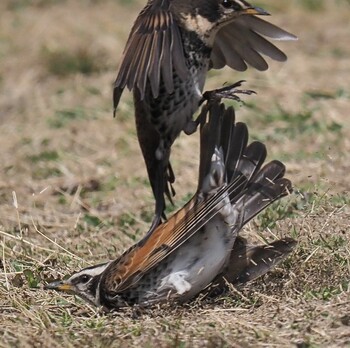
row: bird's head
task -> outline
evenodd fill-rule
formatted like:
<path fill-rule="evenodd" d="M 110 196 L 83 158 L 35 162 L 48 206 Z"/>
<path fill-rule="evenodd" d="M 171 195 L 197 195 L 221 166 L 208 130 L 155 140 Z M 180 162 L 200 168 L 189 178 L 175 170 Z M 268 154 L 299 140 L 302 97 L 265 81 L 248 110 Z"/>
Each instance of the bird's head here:
<path fill-rule="evenodd" d="M 216 33 L 221 27 L 241 16 L 248 15 L 269 15 L 269 13 L 262 8 L 256 7 L 243 0 L 194 0 L 190 1 L 186 0 L 173 0 L 171 3 L 172 10 L 179 19 L 182 26 L 188 30 L 196 32 L 200 37 L 203 40 L 208 43 L 213 41 Z"/>
<path fill-rule="evenodd" d="M 65 292 L 77 295 L 94 305 L 99 306 L 100 304 L 100 293 L 99 288 L 101 275 L 110 263 L 101 264 L 90 267 L 85 268 L 75 273 L 65 280 L 61 280 L 52 282 L 46 285 L 44 289 L 56 290 Z"/>

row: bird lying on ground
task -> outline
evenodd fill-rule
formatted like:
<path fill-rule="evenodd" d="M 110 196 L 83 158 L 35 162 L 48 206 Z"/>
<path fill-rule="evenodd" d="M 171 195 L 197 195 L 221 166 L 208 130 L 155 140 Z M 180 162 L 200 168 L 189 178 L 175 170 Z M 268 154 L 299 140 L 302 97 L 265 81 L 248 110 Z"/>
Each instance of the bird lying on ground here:
<path fill-rule="evenodd" d="M 264 274 L 289 254 L 295 245 L 295 241 L 289 238 L 283 239 L 264 246 L 249 246 L 238 234 L 244 225 L 273 202 L 290 193 L 292 189 L 290 180 L 284 178 L 285 166 L 279 161 L 272 161 L 263 166 L 266 156 L 266 147 L 260 142 L 253 142 L 248 145 L 248 131 L 245 123 L 235 123 L 234 110 L 218 103 L 209 103 L 204 106 L 202 113 L 206 116 L 200 127 L 200 156 L 199 175 L 197 192 L 185 206 L 115 260 L 89 267 L 75 273 L 66 280 L 58 281 L 48 284 L 45 288 L 69 292 L 77 295 L 95 305 L 110 309 L 136 304 L 145 306 L 160 302 L 186 302 L 193 298 L 211 283 L 222 285 L 224 280 L 236 284 L 246 282 Z"/>

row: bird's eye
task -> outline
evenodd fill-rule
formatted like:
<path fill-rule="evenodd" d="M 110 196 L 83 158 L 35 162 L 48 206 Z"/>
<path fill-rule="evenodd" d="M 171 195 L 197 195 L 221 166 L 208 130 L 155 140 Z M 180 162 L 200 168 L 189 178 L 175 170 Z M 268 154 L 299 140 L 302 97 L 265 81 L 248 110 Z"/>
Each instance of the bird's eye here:
<path fill-rule="evenodd" d="M 233 1 L 231 0 L 223 0 L 222 3 L 222 5 L 226 8 L 230 8 L 232 5 Z"/>
<path fill-rule="evenodd" d="M 225 8 L 229 8 L 231 5 L 231 1 L 229 0 L 223 0 L 222 3 L 222 4 Z"/>
<path fill-rule="evenodd" d="M 236 11 L 242 10 L 242 6 L 235 1 L 233 0 L 222 0 L 222 3 L 223 7 L 232 9 Z"/>
<path fill-rule="evenodd" d="M 87 283 L 91 278 L 90 276 L 85 274 L 86 275 L 82 275 L 80 278 L 80 281 L 83 283 Z"/>

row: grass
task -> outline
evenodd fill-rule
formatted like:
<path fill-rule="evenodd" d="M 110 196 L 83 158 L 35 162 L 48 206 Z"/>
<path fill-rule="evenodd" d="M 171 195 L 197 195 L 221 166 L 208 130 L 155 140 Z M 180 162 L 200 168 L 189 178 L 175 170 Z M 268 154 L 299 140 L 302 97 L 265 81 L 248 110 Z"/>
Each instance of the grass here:
<path fill-rule="evenodd" d="M 285 161 L 288 176 L 294 183 L 294 193 L 265 211 L 245 228 L 244 233 L 254 242 L 270 241 L 283 235 L 298 239 L 297 249 L 284 263 L 261 279 L 216 298 L 203 298 L 184 306 L 145 309 L 129 308 L 114 313 L 104 314 L 75 297 L 45 291 L 41 288 L 45 282 L 65 276 L 78 269 L 116 257 L 147 232 L 153 211 L 153 200 L 135 135 L 131 94 L 123 95 L 116 120 L 112 116 L 112 86 L 123 47 L 132 23 L 143 2 L 139 1 L 39 1 L 11 0 L 0 3 L 0 147 L 0 347 L 62 347 L 107 346 L 180 347 L 344 347 L 350 344 L 349 329 L 349 286 L 350 156 L 348 111 L 350 106 L 348 61 L 350 53 L 348 45 L 348 1 L 322 1 L 258 2 L 273 13 L 271 19 L 301 37 L 297 43 L 280 44 L 290 57 L 286 64 L 272 63 L 268 72 L 233 73 L 228 70 L 211 73 L 206 88 L 216 88 L 228 80 L 247 79 L 245 87 L 256 90 L 259 95 L 245 98 L 247 106 L 236 105 L 237 119 L 248 123 L 251 137 L 266 142 L 270 159 L 276 158 Z M 186 202 L 196 188 L 198 157 L 198 135 L 188 136 L 181 135 L 173 148 L 173 164 L 177 178 L 175 185 L 177 208 Z"/>
<path fill-rule="evenodd" d="M 75 74 L 79 73 L 89 75 L 93 73 L 97 73 L 104 69 L 103 64 L 104 59 L 103 54 L 92 54 L 85 48 L 80 48 L 75 51 L 71 52 L 63 49 L 51 51 L 48 49 L 43 49 L 43 59 L 45 63 L 46 67 L 48 73 L 52 75 L 56 75 L 60 77 L 64 77 Z"/>

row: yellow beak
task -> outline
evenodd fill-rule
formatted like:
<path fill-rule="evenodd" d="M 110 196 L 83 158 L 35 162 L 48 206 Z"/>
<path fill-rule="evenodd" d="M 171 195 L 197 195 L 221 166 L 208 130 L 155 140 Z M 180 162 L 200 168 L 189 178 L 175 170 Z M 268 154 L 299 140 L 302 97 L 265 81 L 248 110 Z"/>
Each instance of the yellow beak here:
<path fill-rule="evenodd" d="M 259 7 L 251 7 L 246 9 L 245 9 L 241 11 L 242 14 L 253 15 L 270 15 L 270 13 L 263 9 Z"/>
<path fill-rule="evenodd" d="M 71 285 L 66 283 L 63 281 L 55 281 L 50 283 L 44 286 L 45 289 L 62 291 L 67 292 L 74 292 L 74 286 Z"/>

